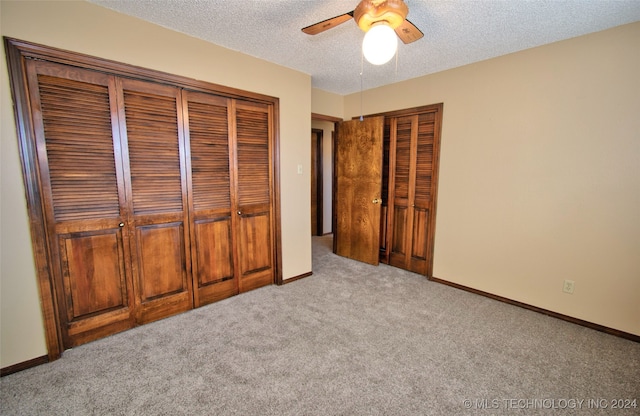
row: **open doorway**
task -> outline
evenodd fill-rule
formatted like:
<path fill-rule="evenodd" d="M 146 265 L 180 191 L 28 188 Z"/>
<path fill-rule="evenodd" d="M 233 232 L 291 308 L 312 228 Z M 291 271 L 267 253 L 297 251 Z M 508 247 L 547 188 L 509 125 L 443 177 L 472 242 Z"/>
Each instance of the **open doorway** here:
<path fill-rule="evenodd" d="M 312 113 L 311 150 L 311 166 L 310 170 L 311 182 L 311 231 L 312 237 L 333 234 L 333 209 L 334 199 L 333 195 L 334 159 L 334 136 L 337 123 L 343 121 L 340 118 Z"/>
<path fill-rule="evenodd" d="M 311 137 L 311 226 L 311 236 L 319 236 L 323 235 L 323 153 L 323 142 L 324 130 L 315 128 L 312 128 Z"/>

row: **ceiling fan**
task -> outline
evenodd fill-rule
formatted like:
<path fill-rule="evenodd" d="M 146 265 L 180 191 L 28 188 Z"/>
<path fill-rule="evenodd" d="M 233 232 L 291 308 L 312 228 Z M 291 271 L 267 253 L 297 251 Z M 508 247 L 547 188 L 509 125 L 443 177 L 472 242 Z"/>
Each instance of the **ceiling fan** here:
<path fill-rule="evenodd" d="M 423 37 L 423 33 L 413 24 L 406 17 L 409 11 L 407 5 L 401 0 L 362 0 L 353 11 L 313 24 L 302 29 L 303 32 L 310 35 L 315 35 L 337 26 L 353 18 L 361 29 L 366 33 L 373 27 L 379 25 L 386 25 L 392 28 L 400 39 L 406 44 L 413 42 Z"/>

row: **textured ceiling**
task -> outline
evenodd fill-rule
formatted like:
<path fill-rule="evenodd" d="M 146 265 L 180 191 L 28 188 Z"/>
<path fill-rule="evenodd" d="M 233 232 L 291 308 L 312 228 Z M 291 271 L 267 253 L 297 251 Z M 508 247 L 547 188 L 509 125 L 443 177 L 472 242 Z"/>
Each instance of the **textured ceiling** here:
<path fill-rule="evenodd" d="M 640 0 L 404 0 L 409 8 L 408 19 L 424 32 L 425 37 L 406 46 L 400 42 L 397 59 L 379 68 L 361 60 L 361 44 L 364 34 L 352 20 L 318 35 L 312 36 L 302 33 L 301 28 L 353 10 L 359 0 L 87 0 L 93 3 L 208 41 L 212 43 L 312 75 L 312 87 L 342 95 L 425 75 L 510 53 L 640 20 Z"/>

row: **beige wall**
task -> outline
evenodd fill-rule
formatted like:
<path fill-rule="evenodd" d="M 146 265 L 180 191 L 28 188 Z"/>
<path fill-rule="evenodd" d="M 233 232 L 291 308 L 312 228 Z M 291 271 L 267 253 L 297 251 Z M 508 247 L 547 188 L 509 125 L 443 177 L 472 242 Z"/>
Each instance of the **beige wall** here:
<path fill-rule="evenodd" d="M 434 265 L 436 277 L 640 336 L 640 23 L 635 23 L 364 92 L 365 114 L 443 102 L 444 106 Z M 345 97 L 345 119 L 360 114 L 360 94 Z M 563 279 L 575 280 L 575 294 L 562 293 Z"/>
<path fill-rule="evenodd" d="M 320 114 L 321 115 L 342 118 L 344 113 L 344 97 L 339 95 L 314 88 L 312 91 L 312 113 Z"/>
<path fill-rule="evenodd" d="M 334 122 L 318 121 L 312 121 L 312 127 L 323 130 L 323 230 L 324 235 L 332 232 L 332 195 L 333 189 L 332 185 L 333 161 L 332 133 L 334 129 Z M 317 89 L 312 89 L 312 113 L 339 118 L 343 118 L 344 108 L 344 97 L 336 94 Z"/>
<path fill-rule="evenodd" d="M 304 173 L 310 168 L 311 90 L 310 76 L 235 52 L 84 2 L 45 1 L 41 2 L 2 1 L 0 5 L 2 35 L 74 51 L 277 97 L 280 101 L 280 138 L 281 204 L 282 226 L 283 278 L 291 278 L 311 271 L 310 198 L 299 198 L 302 189 L 309 194 L 309 175 L 296 175 L 298 164 L 302 164 Z M 1 334 L 0 367 L 5 367 L 46 354 L 24 195 L 6 65 L 1 65 L 1 158 L 2 165 L 1 222 Z"/>

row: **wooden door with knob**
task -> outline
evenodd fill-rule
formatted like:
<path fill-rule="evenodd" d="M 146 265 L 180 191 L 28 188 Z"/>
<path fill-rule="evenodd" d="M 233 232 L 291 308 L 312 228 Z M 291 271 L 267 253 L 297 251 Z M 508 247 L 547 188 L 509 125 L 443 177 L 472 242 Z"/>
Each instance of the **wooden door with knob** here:
<path fill-rule="evenodd" d="M 239 291 L 244 292 L 273 283 L 275 278 L 274 228 L 273 195 L 274 184 L 271 153 L 272 155 L 274 131 L 271 124 L 273 107 L 269 105 L 238 100 L 231 102 L 232 124 L 232 137 L 234 141 L 234 166 L 232 170 L 235 184 L 232 204 L 235 208 L 235 233 L 237 237 L 236 252 L 239 280 Z"/>
<path fill-rule="evenodd" d="M 182 126 L 181 90 L 176 87 L 151 82 L 118 78 L 119 121 L 123 155 L 128 209 L 130 213 L 132 266 L 136 296 L 136 316 L 139 323 L 154 321 L 192 308 L 193 304 L 188 222 L 187 191 L 184 142 Z"/>
<path fill-rule="evenodd" d="M 45 220 L 50 274 L 55 290 L 61 342 L 64 348 L 68 348 L 135 326 L 134 292 L 130 264 L 128 214 L 125 197 L 120 139 L 117 124 L 116 78 L 102 73 L 29 59 L 26 63 L 38 169 L 40 192 Z"/>
<path fill-rule="evenodd" d="M 232 205 L 232 190 L 235 180 L 232 176 L 230 168 L 235 163 L 232 159 L 235 154 L 232 150 L 234 143 L 230 128 L 230 107 L 231 99 L 201 92 L 183 91 L 183 97 L 187 143 L 188 179 L 191 191 L 189 201 L 192 259 L 192 267 L 195 305 L 199 306 L 232 296 L 238 293 L 238 280 L 234 246 L 236 239 L 234 228 L 237 221 L 235 209 Z"/>
<path fill-rule="evenodd" d="M 361 120 L 352 120 L 339 123 L 335 154 L 335 217 L 334 252 L 339 255 L 371 264 L 377 265 L 379 261 L 382 172 L 383 138 L 384 117 L 372 117 Z"/>
<path fill-rule="evenodd" d="M 438 116 L 441 116 L 441 105 L 420 114 L 390 118 L 389 194 L 388 206 L 389 212 L 387 235 L 389 239 L 387 246 L 389 251 L 388 264 L 428 276 L 432 264 L 433 230 L 433 217 L 437 167 Z"/>

